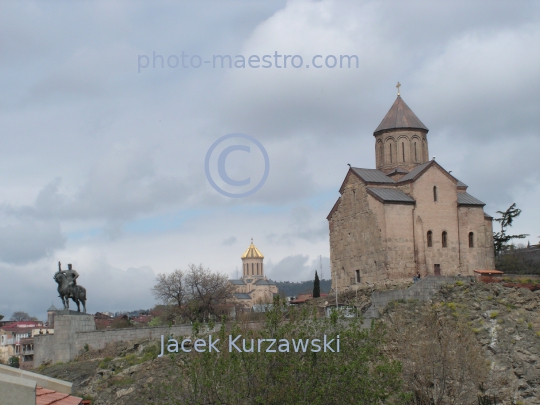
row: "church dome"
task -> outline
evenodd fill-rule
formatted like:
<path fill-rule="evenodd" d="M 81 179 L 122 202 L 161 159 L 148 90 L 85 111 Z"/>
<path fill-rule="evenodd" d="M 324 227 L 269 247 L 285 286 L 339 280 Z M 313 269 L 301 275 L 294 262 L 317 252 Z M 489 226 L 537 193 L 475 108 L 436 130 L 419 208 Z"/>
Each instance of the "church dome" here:
<path fill-rule="evenodd" d="M 262 254 L 256 247 L 253 243 L 253 239 L 250 245 L 246 251 L 244 253 L 241 258 L 241 259 L 252 258 L 258 258 L 263 259 L 264 257 Z"/>
<path fill-rule="evenodd" d="M 386 130 L 397 129 L 419 129 L 427 132 L 428 129 L 419 119 L 403 100 L 399 94 L 394 103 L 382 121 L 374 132 L 374 135 Z"/>

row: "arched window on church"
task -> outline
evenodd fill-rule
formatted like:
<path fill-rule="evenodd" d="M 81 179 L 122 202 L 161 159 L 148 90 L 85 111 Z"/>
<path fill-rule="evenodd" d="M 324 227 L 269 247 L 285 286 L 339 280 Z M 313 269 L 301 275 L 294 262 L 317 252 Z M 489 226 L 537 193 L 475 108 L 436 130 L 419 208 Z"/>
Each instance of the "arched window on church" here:
<path fill-rule="evenodd" d="M 384 163 L 383 158 L 384 160 L 383 145 L 381 142 L 379 145 L 378 151 L 379 155 L 379 165 L 383 165 Z"/>
<path fill-rule="evenodd" d="M 251 265 L 251 275 L 254 275 L 254 266 L 252 262 Z"/>
<path fill-rule="evenodd" d="M 474 233 L 472 232 L 470 232 L 468 236 L 469 243 L 469 247 L 472 248 L 474 247 Z"/>
<path fill-rule="evenodd" d="M 390 142 L 389 147 L 389 152 L 390 156 L 389 157 L 390 163 L 392 163 L 392 145 Z"/>
<path fill-rule="evenodd" d="M 256 274 L 259 275 L 260 274 L 259 271 L 259 263 L 257 263 L 257 264 L 256 268 L 257 266 L 256 270 L 257 270 Z"/>
<path fill-rule="evenodd" d="M 417 151 L 416 142 L 414 142 L 414 161 L 416 162 L 418 161 L 417 156 Z"/>
<path fill-rule="evenodd" d="M 427 245 L 428 247 L 432 247 L 432 231 L 428 231 L 427 234 Z"/>
<path fill-rule="evenodd" d="M 433 194 L 434 202 L 437 202 L 437 188 L 435 185 L 433 188 Z"/>
<path fill-rule="evenodd" d="M 405 162 L 405 153 L 404 142 L 402 142 L 402 162 Z"/>
<path fill-rule="evenodd" d="M 447 233 L 448 232 L 444 231 L 442 233 L 442 247 L 445 248 L 447 247 Z"/>

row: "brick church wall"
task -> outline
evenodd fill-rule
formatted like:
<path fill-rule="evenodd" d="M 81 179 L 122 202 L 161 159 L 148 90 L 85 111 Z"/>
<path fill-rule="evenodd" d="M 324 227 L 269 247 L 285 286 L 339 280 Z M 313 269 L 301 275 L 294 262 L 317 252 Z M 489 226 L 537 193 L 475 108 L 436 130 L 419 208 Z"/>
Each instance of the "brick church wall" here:
<path fill-rule="evenodd" d="M 355 283 L 356 270 L 361 270 L 361 282 L 374 282 L 381 281 L 387 278 L 386 257 L 382 242 L 383 238 L 384 223 L 379 223 L 378 218 L 384 219 L 384 211 L 382 205 L 367 194 L 366 186 L 355 176 L 349 176 L 345 183 L 339 205 L 329 221 L 330 230 L 330 253 L 334 279 L 336 276 L 333 271 L 337 271 L 337 278 L 338 288 L 342 288 Z M 337 281 L 333 279 L 333 285 Z"/>

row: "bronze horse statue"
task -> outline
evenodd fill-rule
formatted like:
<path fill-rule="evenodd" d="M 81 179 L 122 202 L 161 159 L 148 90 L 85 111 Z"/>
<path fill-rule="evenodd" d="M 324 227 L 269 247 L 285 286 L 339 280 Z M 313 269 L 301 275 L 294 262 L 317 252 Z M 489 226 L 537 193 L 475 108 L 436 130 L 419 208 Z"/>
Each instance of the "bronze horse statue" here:
<path fill-rule="evenodd" d="M 69 282 L 66 276 L 63 272 L 59 271 L 55 273 L 53 278 L 58 284 L 57 290 L 64 306 L 64 310 L 69 310 L 69 297 L 76 303 L 77 307 L 77 311 L 80 312 L 80 302 L 83 306 L 83 312 L 86 313 L 86 289 L 79 285 L 69 285 Z"/>

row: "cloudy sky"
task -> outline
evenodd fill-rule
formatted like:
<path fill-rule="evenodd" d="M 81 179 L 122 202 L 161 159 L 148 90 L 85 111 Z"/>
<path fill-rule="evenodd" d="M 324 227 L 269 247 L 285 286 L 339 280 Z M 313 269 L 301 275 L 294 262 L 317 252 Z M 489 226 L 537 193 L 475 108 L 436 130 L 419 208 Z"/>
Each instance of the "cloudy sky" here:
<path fill-rule="evenodd" d="M 459 1 L 279 1 L 123 2 L 110 0 L 99 2 L 0 2 L 0 312 L 8 317 L 17 309 L 42 317 L 52 301 L 59 306 L 53 275 L 59 262 L 73 264 L 80 274 L 79 283 L 88 289 L 88 311 L 114 311 L 150 307 L 156 303 L 149 292 L 156 274 L 200 263 L 233 277 L 251 238 L 264 254 L 267 272 L 272 279 L 296 281 L 311 279 L 321 255 L 324 275 L 329 276 L 328 215 L 350 163 L 358 167 L 374 168 L 374 130 L 395 100 L 398 80 L 405 101 L 429 129 L 430 155 L 469 186 L 469 193 L 487 203 L 485 211 L 492 215 L 514 203 L 524 211 L 514 225 L 515 232 L 531 234 L 530 243 L 538 243 L 540 234 L 540 2 L 529 1 Z M 204 169 L 209 148 L 224 135 L 234 133 L 246 134 L 258 140 L 268 155 L 268 167 L 256 143 L 239 137 L 220 141 L 209 157 L 208 173 L 219 188 L 233 194 L 248 192 L 262 179 L 266 167 L 269 176 L 256 193 L 240 199 L 224 196 L 211 186 Z M 213 55 L 231 55 L 233 62 L 246 58 L 245 67 L 213 67 Z M 223 165 L 230 179 L 250 181 L 248 185 L 231 185 L 219 178 L 219 155 L 228 156 Z M 342 55 L 357 55 L 359 65 L 330 67 Z M 247 61 L 250 56 L 271 55 L 271 68 Z M 286 68 L 276 55 L 291 55 Z"/>

